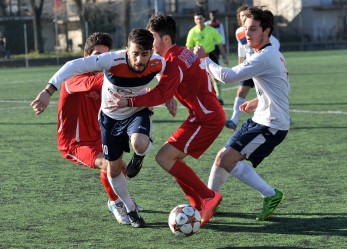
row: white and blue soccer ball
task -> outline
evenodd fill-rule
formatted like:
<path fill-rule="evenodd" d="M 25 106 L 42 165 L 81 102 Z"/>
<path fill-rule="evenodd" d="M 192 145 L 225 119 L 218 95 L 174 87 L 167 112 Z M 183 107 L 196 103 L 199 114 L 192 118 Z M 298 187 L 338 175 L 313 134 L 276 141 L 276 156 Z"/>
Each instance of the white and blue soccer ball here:
<path fill-rule="evenodd" d="M 190 236 L 197 232 L 200 228 L 201 221 L 201 217 L 199 211 L 192 206 L 188 204 L 182 204 L 177 206 L 170 212 L 170 213 L 168 221 L 168 224 L 172 232 L 177 236 L 186 237 L 186 236 Z"/>

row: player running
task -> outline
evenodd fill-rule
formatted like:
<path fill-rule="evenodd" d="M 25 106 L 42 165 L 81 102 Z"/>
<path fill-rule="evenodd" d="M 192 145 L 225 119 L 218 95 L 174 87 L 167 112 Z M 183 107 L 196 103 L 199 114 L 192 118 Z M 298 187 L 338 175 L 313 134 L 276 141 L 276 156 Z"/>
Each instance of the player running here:
<path fill-rule="evenodd" d="M 208 187 L 215 191 L 220 191 L 223 185 L 231 174 L 260 193 L 264 197 L 263 208 L 256 220 L 265 220 L 272 215 L 275 210 L 284 198 L 283 193 L 267 184 L 254 170 L 264 159 L 271 154 L 275 147 L 281 143 L 285 138 L 288 132 L 290 124 L 289 107 L 289 93 L 290 87 L 285 59 L 278 49 L 272 46 L 269 39 L 273 30 L 274 20 L 273 14 L 270 11 L 255 7 L 251 7 L 245 11 L 246 19 L 244 25 L 245 32 L 248 45 L 255 50 L 255 54 L 241 64 L 232 68 L 228 68 L 222 67 L 214 63 L 207 57 L 203 61 L 207 70 L 215 77 L 224 82 L 233 82 L 252 78 L 254 82 L 257 95 L 257 98 L 244 103 L 240 106 L 240 110 L 244 112 L 250 112 L 255 111 L 253 117 L 249 119 L 235 132 L 216 156 L 215 161 L 210 173 Z M 196 51 L 200 57 L 206 56 L 200 46 Z M 252 164 L 253 168 L 243 160 L 248 159 Z"/>
<path fill-rule="evenodd" d="M 108 106 L 110 111 L 116 111 L 123 108 L 145 106 L 149 107 L 158 105 L 164 103 L 169 100 L 174 96 L 189 110 L 189 115 L 184 123 L 167 139 L 166 143 L 159 151 L 156 156 L 157 163 L 165 170 L 172 175 L 180 186 L 192 205 L 200 211 L 202 219 L 202 225 L 209 221 L 222 198 L 221 194 L 208 188 L 188 165 L 183 161 L 185 157 L 189 155 L 197 159 L 204 153 L 217 137 L 223 129 L 226 119 L 224 111 L 217 98 L 212 84 L 206 71 L 200 67 L 200 61 L 194 53 L 188 49 L 176 46 L 176 22 L 172 17 L 159 14 L 155 14 L 150 19 L 147 25 L 147 29 L 151 31 L 154 37 L 154 51 L 165 58 L 166 62 L 166 68 L 157 86 L 145 95 L 135 96 L 128 99 L 118 95 L 118 100 L 114 101 L 113 105 Z"/>
<path fill-rule="evenodd" d="M 104 81 L 102 89 L 101 112 L 100 110 L 99 120 L 102 136 L 102 143 L 103 153 L 107 163 L 107 175 L 112 187 L 124 204 L 133 227 L 144 227 L 145 223 L 129 194 L 125 177 L 122 173 L 123 165 L 122 156 L 124 151 L 129 153 L 129 137 L 133 148 L 140 162 L 135 165 L 128 165 L 128 168 L 135 168 L 136 175 L 141 167 L 143 157 L 147 154 L 151 147 L 152 143 L 150 138 L 151 134 L 151 119 L 152 111 L 145 107 L 129 108 L 125 108 L 119 111 L 111 112 L 107 107 L 114 97 L 113 94 L 116 93 L 122 96 L 131 97 L 143 94 L 147 92 L 146 87 L 156 75 L 162 73 L 165 67 L 165 60 L 157 54 L 153 54 L 153 35 L 148 31 L 144 29 L 135 29 L 129 34 L 128 41 L 128 46 L 126 50 L 105 53 L 98 56 L 91 56 L 67 62 L 49 81 L 52 87 L 58 88 L 63 81 L 77 74 L 87 72 L 104 70 Z"/>

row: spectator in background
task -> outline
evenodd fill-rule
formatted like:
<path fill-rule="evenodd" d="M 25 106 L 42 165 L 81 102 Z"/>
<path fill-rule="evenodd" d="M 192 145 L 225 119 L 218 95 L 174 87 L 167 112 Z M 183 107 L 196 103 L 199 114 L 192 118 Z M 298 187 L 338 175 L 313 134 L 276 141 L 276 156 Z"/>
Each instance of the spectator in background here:
<path fill-rule="evenodd" d="M 205 19 L 201 13 L 195 13 L 194 20 L 196 25 L 189 31 L 186 42 L 186 46 L 189 50 L 193 51 L 194 47 L 197 45 L 201 45 L 209 56 L 213 62 L 219 64 L 219 59 L 216 53 L 214 53 L 215 47 L 219 47 L 219 51 L 222 55 L 223 61 L 224 64 L 228 65 L 228 61 L 225 50 L 223 44 L 224 38 L 219 34 L 217 30 L 211 27 L 212 26 L 205 25 L 204 21 Z M 217 86 L 215 79 L 211 77 L 213 81 L 218 99 L 221 105 L 225 105 L 222 97 L 222 93 Z"/>

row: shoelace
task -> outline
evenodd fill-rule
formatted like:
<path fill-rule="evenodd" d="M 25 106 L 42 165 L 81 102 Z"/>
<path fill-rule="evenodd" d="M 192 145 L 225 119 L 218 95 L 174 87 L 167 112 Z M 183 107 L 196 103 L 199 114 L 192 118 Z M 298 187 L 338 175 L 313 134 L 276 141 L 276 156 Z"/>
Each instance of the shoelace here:
<path fill-rule="evenodd" d="M 119 202 L 121 203 L 114 204 L 115 209 L 116 209 L 121 216 L 122 216 L 126 215 L 126 211 L 125 211 L 123 203 Z"/>

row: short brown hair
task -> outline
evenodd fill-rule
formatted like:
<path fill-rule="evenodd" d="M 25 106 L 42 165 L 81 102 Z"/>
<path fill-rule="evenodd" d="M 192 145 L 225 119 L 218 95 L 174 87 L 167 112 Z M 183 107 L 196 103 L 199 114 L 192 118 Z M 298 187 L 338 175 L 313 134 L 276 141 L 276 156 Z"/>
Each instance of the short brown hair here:
<path fill-rule="evenodd" d="M 261 26 L 263 31 L 264 31 L 268 28 L 270 28 L 269 37 L 270 37 L 273 31 L 274 27 L 274 17 L 271 11 L 267 10 L 263 10 L 263 6 L 261 7 L 249 7 L 245 14 L 247 18 L 250 18 L 260 22 L 260 26 Z"/>
<path fill-rule="evenodd" d="M 243 22 L 242 24 L 240 17 L 240 12 L 245 11 L 249 8 L 248 5 L 244 5 L 240 6 L 237 10 L 237 12 L 236 16 L 237 18 L 237 22 L 239 26 L 243 26 Z"/>
<path fill-rule="evenodd" d="M 128 45 L 129 47 L 131 42 L 141 46 L 143 50 L 151 50 L 153 47 L 154 38 L 151 32 L 145 29 L 135 29 L 131 31 L 128 37 Z"/>
<path fill-rule="evenodd" d="M 96 32 L 91 35 L 90 35 L 86 41 L 84 48 L 84 51 L 89 55 L 91 55 L 93 52 L 96 45 L 103 45 L 109 48 L 109 50 L 112 46 L 112 39 L 110 35 L 106 33 Z"/>

